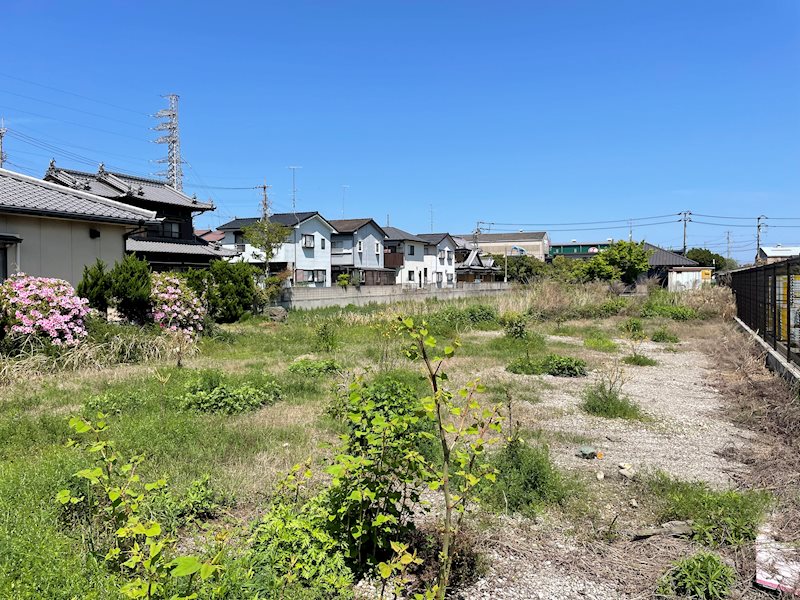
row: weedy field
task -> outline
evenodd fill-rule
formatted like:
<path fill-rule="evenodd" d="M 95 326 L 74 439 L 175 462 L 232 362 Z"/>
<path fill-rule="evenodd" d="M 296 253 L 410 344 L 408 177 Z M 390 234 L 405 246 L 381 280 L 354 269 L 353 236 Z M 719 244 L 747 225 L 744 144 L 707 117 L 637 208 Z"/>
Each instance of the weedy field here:
<path fill-rule="evenodd" d="M 677 297 L 657 290 L 645 298 L 621 299 L 600 285 L 567 286 L 546 282 L 478 302 L 461 301 L 292 312 L 282 324 L 258 316 L 216 329 L 178 369 L 167 351 L 112 366 L 73 367 L 16 365 L 0 400 L 0 596 L 10 598 L 262 598 L 435 597 L 445 568 L 449 598 L 535 598 L 762 597 L 752 585 L 754 536 L 769 514 L 788 532 L 798 525 L 798 483 L 782 476 L 775 457 L 798 456 L 795 416 L 782 417 L 794 393 L 765 371 L 730 323 L 731 301 L 726 290 L 712 289 Z M 752 385 L 766 401 L 752 407 Z"/>

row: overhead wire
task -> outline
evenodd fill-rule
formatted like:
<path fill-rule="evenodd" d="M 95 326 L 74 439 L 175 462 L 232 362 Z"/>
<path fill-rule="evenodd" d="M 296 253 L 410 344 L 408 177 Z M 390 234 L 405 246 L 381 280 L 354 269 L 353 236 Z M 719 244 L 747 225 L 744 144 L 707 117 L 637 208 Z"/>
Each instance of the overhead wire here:
<path fill-rule="evenodd" d="M 132 123 L 97 113 L 77 108 L 72 107 L 47 100 L 43 100 L 35 97 L 6 90 L 0 90 L 0 93 L 12 95 L 21 98 L 49 105 L 83 114 L 94 117 L 104 119 L 137 128 L 141 128 L 141 125 Z"/>

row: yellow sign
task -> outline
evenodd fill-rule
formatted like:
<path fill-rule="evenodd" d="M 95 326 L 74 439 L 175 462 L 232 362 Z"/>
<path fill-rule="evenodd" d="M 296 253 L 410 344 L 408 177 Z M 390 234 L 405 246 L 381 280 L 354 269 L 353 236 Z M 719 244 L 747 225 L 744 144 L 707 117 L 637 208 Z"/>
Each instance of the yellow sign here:
<path fill-rule="evenodd" d="M 708 269 L 705 269 L 701 271 L 701 277 L 702 281 L 711 281 L 712 274 L 712 270 Z"/>

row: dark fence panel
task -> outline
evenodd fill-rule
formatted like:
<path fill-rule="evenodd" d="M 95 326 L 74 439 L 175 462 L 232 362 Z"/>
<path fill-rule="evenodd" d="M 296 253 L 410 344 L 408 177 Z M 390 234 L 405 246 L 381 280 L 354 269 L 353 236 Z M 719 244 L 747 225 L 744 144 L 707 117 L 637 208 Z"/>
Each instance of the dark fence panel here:
<path fill-rule="evenodd" d="M 772 264 L 740 270 L 729 274 L 728 279 L 735 296 L 738 317 L 776 350 L 795 363 L 800 364 L 800 259 L 793 259 Z"/>

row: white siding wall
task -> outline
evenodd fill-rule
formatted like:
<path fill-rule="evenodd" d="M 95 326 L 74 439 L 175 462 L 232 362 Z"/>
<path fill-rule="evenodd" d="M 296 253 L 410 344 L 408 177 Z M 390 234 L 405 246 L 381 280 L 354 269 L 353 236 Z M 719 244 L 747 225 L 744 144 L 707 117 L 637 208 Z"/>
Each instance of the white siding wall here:
<path fill-rule="evenodd" d="M 425 261 L 425 253 L 424 255 L 425 244 L 421 242 L 404 241 L 403 245 L 404 251 L 404 265 L 398 269 L 396 284 L 408 287 L 420 287 L 420 282 L 424 279 Z M 413 255 L 410 254 L 410 247 L 414 247 Z M 409 272 L 413 272 L 413 279 L 410 279 Z"/>
<path fill-rule="evenodd" d="M 110 266 L 124 257 L 125 253 L 124 233 L 133 228 L 120 225 L 104 224 L 81 221 L 66 220 L 10 215 L 0 215 L 0 232 L 18 235 L 24 239 L 20 245 L 20 264 L 16 265 L 16 249 L 11 245 L 7 250 L 7 271 L 10 274 L 20 270 L 30 275 L 61 278 L 76 286 L 81 279 L 84 266 L 93 264 L 98 257 Z M 89 229 L 95 229 L 100 232 L 100 236 L 92 239 L 89 234 Z"/>
<path fill-rule="evenodd" d="M 436 246 L 426 246 L 425 266 L 428 268 L 428 284 L 437 287 L 453 287 L 456 281 L 455 272 L 455 247 L 449 238 L 445 238 Z M 441 282 L 438 281 L 437 273 L 441 273 Z M 444 255 L 440 260 L 439 256 L 441 251 Z"/>

